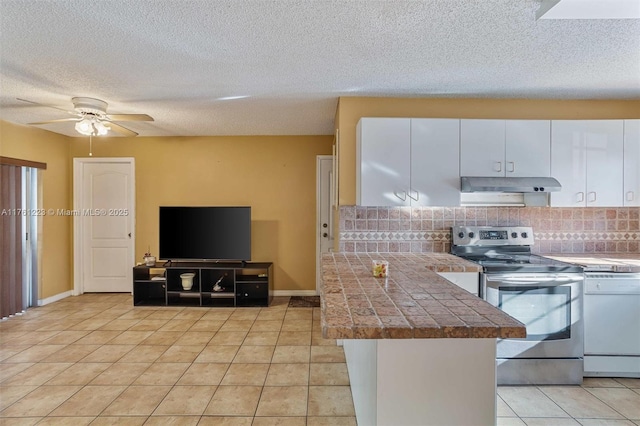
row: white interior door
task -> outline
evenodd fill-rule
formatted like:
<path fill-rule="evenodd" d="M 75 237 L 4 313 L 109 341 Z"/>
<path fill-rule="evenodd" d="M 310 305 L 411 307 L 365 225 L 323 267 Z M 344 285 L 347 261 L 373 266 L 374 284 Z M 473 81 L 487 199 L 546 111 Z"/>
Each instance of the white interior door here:
<path fill-rule="evenodd" d="M 98 158 L 96 159 L 74 159 L 74 188 L 75 238 L 74 251 L 75 273 L 75 293 L 80 294 L 84 292 L 132 292 L 132 267 L 135 261 L 134 246 L 134 203 L 135 197 L 134 158 Z"/>
<path fill-rule="evenodd" d="M 319 287 L 321 278 L 321 259 L 322 253 L 331 252 L 333 248 L 333 242 L 332 205 L 333 195 L 333 160 L 332 156 L 317 156 L 317 217 L 316 230 L 317 250 L 316 273 L 316 291 Z"/>

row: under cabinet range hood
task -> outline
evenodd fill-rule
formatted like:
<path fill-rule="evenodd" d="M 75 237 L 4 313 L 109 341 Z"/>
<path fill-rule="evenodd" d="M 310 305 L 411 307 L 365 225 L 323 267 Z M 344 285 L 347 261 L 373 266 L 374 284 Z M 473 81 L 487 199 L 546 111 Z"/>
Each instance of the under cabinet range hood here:
<path fill-rule="evenodd" d="M 461 177 L 461 192 L 495 192 L 518 193 L 543 193 L 561 191 L 561 185 L 559 181 L 551 177 Z"/>

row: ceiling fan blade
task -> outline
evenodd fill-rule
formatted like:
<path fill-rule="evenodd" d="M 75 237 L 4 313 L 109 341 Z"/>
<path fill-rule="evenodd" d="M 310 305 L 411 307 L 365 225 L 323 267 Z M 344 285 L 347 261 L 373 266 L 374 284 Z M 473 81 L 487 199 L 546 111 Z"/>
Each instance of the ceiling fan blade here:
<path fill-rule="evenodd" d="M 64 109 L 53 105 L 45 104 L 40 103 L 20 98 L 16 98 L 17 100 L 35 105 L 40 106 L 52 108 L 59 110 L 72 115 L 78 115 L 76 112 Z"/>
<path fill-rule="evenodd" d="M 112 121 L 155 121 L 152 117 L 146 114 L 107 114 L 107 118 Z"/>
<path fill-rule="evenodd" d="M 139 134 L 135 132 L 120 125 L 113 122 L 109 122 L 108 125 L 110 129 L 124 136 L 136 136 Z"/>
<path fill-rule="evenodd" d="M 61 119 L 57 119 L 49 120 L 38 122 L 26 123 L 29 125 L 39 125 L 52 123 L 61 122 L 78 121 L 81 119 L 79 118 L 65 118 Z"/>

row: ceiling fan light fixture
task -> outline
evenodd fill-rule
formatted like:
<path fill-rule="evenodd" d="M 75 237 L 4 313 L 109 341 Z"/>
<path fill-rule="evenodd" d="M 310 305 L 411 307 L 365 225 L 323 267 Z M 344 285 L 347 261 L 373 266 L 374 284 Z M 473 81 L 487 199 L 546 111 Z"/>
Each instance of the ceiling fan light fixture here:
<path fill-rule="evenodd" d="M 83 118 L 82 120 L 78 121 L 75 125 L 75 130 L 79 132 L 81 134 L 89 136 L 93 133 L 91 125 L 91 121 L 87 118 Z"/>
<path fill-rule="evenodd" d="M 79 121 L 75 125 L 75 129 L 81 134 L 88 136 L 103 136 L 107 134 L 110 129 L 105 123 L 98 119 L 94 117 L 89 117 L 85 116 Z"/>
<path fill-rule="evenodd" d="M 73 122 L 75 130 L 82 135 L 89 136 L 105 136 L 111 133 L 115 133 L 122 136 L 135 137 L 138 133 L 123 126 L 116 123 L 119 121 L 155 121 L 152 117 L 146 114 L 112 114 L 108 115 L 106 111 L 107 103 L 98 99 L 83 97 L 74 97 L 72 100 L 74 107 L 74 111 L 69 111 L 53 106 L 18 98 L 17 99 L 21 101 L 36 105 L 49 107 L 64 111 L 75 117 L 49 120 L 39 122 L 27 123 L 33 125 L 39 125 L 63 122 Z"/>
<path fill-rule="evenodd" d="M 107 134 L 110 129 L 105 124 L 105 123 L 99 120 L 95 120 L 94 125 L 93 123 L 94 128 L 97 133 L 98 136 L 103 136 Z"/>

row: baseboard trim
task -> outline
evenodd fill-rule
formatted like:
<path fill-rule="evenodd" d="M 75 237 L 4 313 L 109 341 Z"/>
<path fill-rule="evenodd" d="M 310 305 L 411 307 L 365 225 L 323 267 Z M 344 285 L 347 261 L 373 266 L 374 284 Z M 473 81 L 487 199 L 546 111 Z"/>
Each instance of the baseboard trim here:
<path fill-rule="evenodd" d="M 274 290 L 273 293 L 274 296 L 315 296 L 319 294 L 314 290 Z"/>
<path fill-rule="evenodd" d="M 63 299 L 69 297 L 73 295 L 73 291 L 69 289 L 69 291 L 61 293 L 58 294 L 44 299 L 38 299 L 37 304 L 39 306 L 43 306 Z"/>

